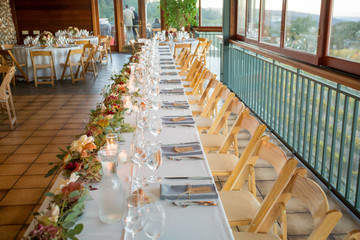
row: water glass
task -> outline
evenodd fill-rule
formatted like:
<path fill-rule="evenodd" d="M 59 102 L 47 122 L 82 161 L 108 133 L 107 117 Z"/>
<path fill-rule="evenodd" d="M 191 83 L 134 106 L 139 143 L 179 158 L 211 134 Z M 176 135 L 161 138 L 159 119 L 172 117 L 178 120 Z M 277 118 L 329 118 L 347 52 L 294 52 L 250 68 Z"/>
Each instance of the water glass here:
<path fill-rule="evenodd" d="M 156 201 L 145 205 L 142 209 L 142 217 L 143 229 L 146 235 L 153 240 L 154 240 L 158 239 L 161 235 L 164 229 L 165 225 L 165 221 L 166 217 L 164 208 L 161 202 L 160 201 Z"/>
<path fill-rule="evenodd" d="M 153 171 L 153 175 L 147 178 L 148 182 L 152 183 L 156 183 L 161 181 L 161 177 L 155 175 L 155 171 L 160 167 L 162 162 L 161 151 L 161 144 L 157 142 L 153 143 L 149 143 L 147 151 L 148 151 L 147 156 L 147 160 L 146 162 L 149 169 Z"/>

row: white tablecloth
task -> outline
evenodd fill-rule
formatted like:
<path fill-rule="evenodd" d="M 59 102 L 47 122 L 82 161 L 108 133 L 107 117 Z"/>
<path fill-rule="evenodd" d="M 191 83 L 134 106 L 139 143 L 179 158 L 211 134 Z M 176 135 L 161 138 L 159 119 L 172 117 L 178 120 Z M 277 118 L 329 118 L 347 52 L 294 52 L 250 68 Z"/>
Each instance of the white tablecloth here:
<path fill-rule="evenodd" d="M 175 43 L 176 44 L 191 44 L 191 53 L 194 53 L 199 42 L 199 41 L 200 40 L 191 38 L 183 41 L 170 41 L 166 42 L 169 46 L 171 50 L 172 55 L 174 52 Z"/>
<path fill-rule="evenodd" d="M 86 40 L 90 40 L 90 43 L 94 45 L 97 45 L 99 41 L 98 37 L 96 36 L 88 36 L 90 37 L 81 38 L 83 37 L 79 38 L 75 38 L 71 39 L 73 41 L 71 42 Z"/>
<path fill-rule="evenodd" d="M 162 201 L 165 208 L 166 218 L 165 228 L 159 239 L 166 240 L 188 240 L 192 239 L 200 240 L 204 239 L 221 240 L 233 239 L 230 226 L 227 221 L 220 199 L 216 199 L 217 206 L 192 206 L 185 208 L 178 207 L 173 205 L 167 201 Z M 99 196 L 102 192 L 98 190 L 90 192 L 93 199 L 86 203 L 84 214 L 79 218 L 78 223 L 84 223 L 84 228 L 78 239 L 94 240 L 103 239 L 109 240 L 132 239 L 131 235 L 124 232 L 123 227 L 121 222 L 110 225 L 104 224 L 100 222 L 98 214 L 99 204 Z M 169 160 L 164 157 L 162 164 L 155 174 L 162 177 L 181 176 L 212 176 L 207 161 L 208 160 L 187 160 L 179 161 Z M 196 127 L 179 127 L 175 128 L 165 127 L 164 128 L 158 139 L 163 143 L 174 143 L 200 141 Z M 131 162 L 121 165 L 118 169 L 118 175 L 129 194 L 130 191 L 130 181 L 131 177 L 134 173 L 134 166 Z M 170 184 L 204 184 L 215 183 L 211 180 L 169 180 L 163 179 L 161 183 Z M 157 112 L 162 116 L 177 115 L 188 115 L 192 112 L 188 109 L 182 110 L 176 110 L 162 109 Z M 187 100 L 186 95 L 161 95 L 162 101 L 176 101 Z M 144 188 L 145 192 L 150 192 L 158 196 L 160 195 L 159 187 L 160 183 L 155 184 L 150 184 L 149 187 Z M 123 135 L 126 141 L 122 148 L 129 152 L 130 146 L 132 139 L 132 133 L 128 133 Z M 135 126 L 135 114 L 125 115 L 125 121 Z M 136 235 L 135 239 L 148 239 L 143 231 Z M 144 166 L 141 173 L 149 176 L 153 173 Z M 179 87 L 179 85 L 161 85 L 161 88 L 170 88 Z M 162 76 L 162 79 L 172 79 L 176 78 L 181 79 L 177 76 Z M 46 198 L 41 208 L 48 206 L 50 198 Z M 33 228 L 34 221 L 27 231 L 28 232 Z M 170 56 L 164 56 L 160 58 L 170 58 Z M 58 185 L 59 178 L 54 185 Z M 98 184 L 92 184 L 95 188 Z"/>
<path fill-rule="evenodd" d="M 24 63 L 28 65 L 24 69 L 25 73 L 27 74 L 30 81 L 34 80 L 33 68 L 30 53 L 32 51 L 51 51 L 53 56 L 56 76 L 56 79 L 60 79 L 63 70 L 63 66 L 59 63 L 65 63 L 69 50 L 74 49 L 80 49 L 82 45 L 71 45 L 71 47 L 64 47 L 58 48 L 52 47 L 40 48 L 20 46 L 14 46 L 13 51 L 15 57 L 19 63 Z M 42 76 L 50 76 L 50 70 L 46 69 L 37 70 L 37 76 L 41 77 Z M 49 62 L 48 57 L 36 57 L 37 60 L 36 63 L 43 64 L 48 64 Z M 67 76 L 70 72 L 68 67 L 66 74 Z M 74 60 L 80 60 L 74 58 Z"/>

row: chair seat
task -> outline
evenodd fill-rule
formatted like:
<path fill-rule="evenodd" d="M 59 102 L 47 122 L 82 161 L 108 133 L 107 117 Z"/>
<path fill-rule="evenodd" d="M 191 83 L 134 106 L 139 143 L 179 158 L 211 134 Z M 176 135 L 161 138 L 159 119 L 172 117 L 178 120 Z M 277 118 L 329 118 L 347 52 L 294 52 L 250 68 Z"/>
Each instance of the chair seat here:
<path fill-rule="evenodd" d="M 260 204 L 254 196 L 254 195 L 247 190 L 242 189 L 237 191 L 220 191 L 219 194 L 222 203 L 228 220 L 230 223 L 234 221 L 241 221 L 252 220 L 256 215 L 260 209 Z"/>
<path fill-rule="evenodd" d="M 204 108 L 204 105 L 192 104 L 190 104 L 190 110 L 193 112 L 202 112 Z"/>
<path fill-rule="evenodd" d="M 211 148 L 216 149 L 220 148 L 221 145 L 225 139 L 225 136 L 220 134 L 200 134 L 200 139 L 204 148 L 207 149 Z"/>
<path fill-rule="evenodd" d="M 234 239 L 237 240 L 280 240 L 280 237 L 279 237 L 275 235 L 270 233 L 268 234 L 255 233 L 243 232 L 233 232 Z"/>
<path fill-rule="evenodd" d="M 193 104 L 199 101 L 201 97 L 201 95 L 187 95 L 187 98 L 190 104 Z"/>
<path fill-rule="evenodd" d="M 51 64 L 36 64 L 35 66 L 37 69 L 42 68 L 51 68 Z"/>
<path fill-rule="evenodd" d="M 184 90 L 186 93 L 191 93 L 193 90 L 193 88 L 191 87 L 185 87 Z"/>
<path fill-rule="evenodd" d="M 230 175 L 231 173 L 234 169 L 239 160 L 234 154 L 228 153 L 223 154 L 215 153 L 208 153 L 206 155 L 211 172 L 214 176 L 219 175 Z"/>
<path fill-rule="evenodd" d="M 210 128 L 213 122 L 214 121 L 210 118 L 202 117 L 195 117 L 194 119 L 197 127 L 200 128 L 206 128 L 206 129 Z"/>

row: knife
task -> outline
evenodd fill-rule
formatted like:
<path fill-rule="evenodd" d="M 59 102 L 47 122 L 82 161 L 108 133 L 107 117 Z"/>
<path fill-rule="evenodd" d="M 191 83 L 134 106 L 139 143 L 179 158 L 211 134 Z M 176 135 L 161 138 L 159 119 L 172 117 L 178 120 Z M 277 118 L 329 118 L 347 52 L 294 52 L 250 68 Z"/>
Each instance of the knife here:
<path fill-rule="evenodd" d="M 188 180 L 212 180 L 212 177 L 164 177 L 165 179 L 174 180 L 179 180 L 183 179 Z"/>

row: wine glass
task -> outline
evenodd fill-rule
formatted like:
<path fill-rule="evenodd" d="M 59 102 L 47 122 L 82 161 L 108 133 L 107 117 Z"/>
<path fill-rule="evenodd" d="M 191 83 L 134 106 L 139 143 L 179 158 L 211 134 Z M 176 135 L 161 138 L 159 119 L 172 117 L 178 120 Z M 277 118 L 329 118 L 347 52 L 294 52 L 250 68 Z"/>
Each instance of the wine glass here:
<path fill-rule="evenodd" d="M 144 141 L 144 139 L 141 139 L 138 137 L 135 144 L 135 149 L 131 159 L 138 167 L 138 176 L 134 178 L 134 182 L 135 186 L 140 187 L 144 187 L 148 186 L 147 181 L 147 180 L 145 177 L 141 176 L 141 169 L 144 163 L 146 162 L 147 158 L 147 148 L 149 143 L 148 141 Z"/>
<path fill-rule="evenodd" d="M 124 222 L 124 226 L 125 230 L 131 234 L 134 239 L 135 235 L 143 229 L 143 225 L 142 214 L 141 209 L 143 205 L 143 201 L 141 201 L 140 196 L 139 194 L 135 193 L 136 194 L 131 194 L 127 199 L 127 214 L 125 215 Z"/>
<path fill-rule="evenodd" d="M 158 111 L 161 107 L 162 101 L 159 95 L 156 95 L 152 93 L 150 98 L 151 100 L 151 105 L 153 110 Z"/>
<path fill-rule="evenodd" d="M 148 121 L 148 111 L 146 110 L 140 110 L 137 114 L 137 126 L 143 133 L 147 125 Z"/>
<path fill-rule="evenodd" d="M 153 183 L 159 182 L 161 181 L 161 177 L 155 175 L 155 171 L 159 168 L 162 162 L 161 155 L 161 144 L 157 142 L 153 142 L 155 143 L 150 143 L 147 150 L 148 152 L 147 156 L 147 160 L 146 162 L 148 167 L 153 171 L 153 175 L 147 178 L 148 182 Z"/>
<path fill-rule="evenodd" d="M 150 131 L 153 136 L 157 139 L 157 138 L 161 132 L 163 128 L 162 120 L 161 118 L 157 116 L 153 116 L 150 120 Z"/>
<path fill-rule="evenodd" d="M 141 210 L 143 214 L 142 217 L 143 229 L 146 235 L 153 240 L 154 240 L 158 239 L 161 235 L 163 231 L 165 225 L 165 221 L 166 217 L 164 208 L 160 201 L 156 201 L 145 205 Z"/>

